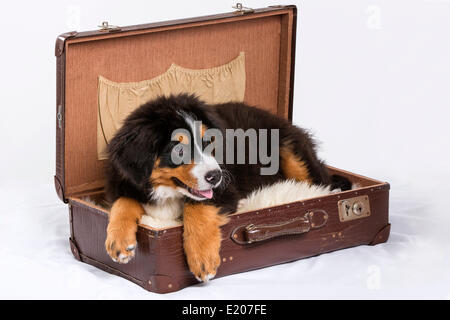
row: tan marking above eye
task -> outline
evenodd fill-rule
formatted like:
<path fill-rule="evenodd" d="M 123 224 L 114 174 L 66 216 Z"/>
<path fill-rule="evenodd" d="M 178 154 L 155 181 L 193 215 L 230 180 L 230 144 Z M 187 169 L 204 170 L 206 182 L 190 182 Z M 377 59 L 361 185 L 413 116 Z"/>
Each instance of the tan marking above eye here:
<path fill-rule="evenodd" d="M 208 128 L 203 124 L 202 123 L 201 130 L 201 137 L 203 137 L 205 133 Z"/>
<path fill-rule="evenodd" d="M 187 135 L 183 133 L 178 133 L 175 135 L 175 139 L 179 141 L 179 142 L 187 145 L 188 143 L 189 145 L 189 139 Z"/>

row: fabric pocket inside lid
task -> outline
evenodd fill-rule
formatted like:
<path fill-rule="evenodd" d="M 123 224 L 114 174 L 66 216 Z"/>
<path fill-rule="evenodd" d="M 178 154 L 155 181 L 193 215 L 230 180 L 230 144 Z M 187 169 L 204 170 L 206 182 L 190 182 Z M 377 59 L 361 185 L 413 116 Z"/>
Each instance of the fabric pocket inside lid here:
<path fill-rule="evenodd" d="M 245 69 L 245 53 L 241 52 L 236 58 L 226 64 L 211 68 L 203 69 L 188 69 L 173 63 L 165 73 L 151 79 L 137 82 L 114 82 L 102 76 L 98 76 L 98 109 L 97 132 L 97 151 L 99 160 L 107 159 L 106 147 L 116 132 L 121 126 L 123 121 L 130 113 L 141 105 L 160 96 L 183 93 L 194 94 L 207 103 L 214 104 L 232 101 L 244 102 L 246 76 Z"/>

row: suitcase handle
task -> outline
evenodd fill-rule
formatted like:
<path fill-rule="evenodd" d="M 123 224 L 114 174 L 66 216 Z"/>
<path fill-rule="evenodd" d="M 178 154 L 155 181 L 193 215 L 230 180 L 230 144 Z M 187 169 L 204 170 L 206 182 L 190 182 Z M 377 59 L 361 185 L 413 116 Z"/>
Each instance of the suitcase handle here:
<path fill-rule="evenodd" d="M 328 222 L 328 214 L 323 210 L 308 211 L 304 216 L 273 224 L 263 224 L 259 225 L 249 224 L 244 226 L 240 226 L 234 229 L 231 234 L 231 239 L 239 245 L 249 244 L 287 235 L 297 235 L 309 232 L 312 229 L 322 228 Z"/>

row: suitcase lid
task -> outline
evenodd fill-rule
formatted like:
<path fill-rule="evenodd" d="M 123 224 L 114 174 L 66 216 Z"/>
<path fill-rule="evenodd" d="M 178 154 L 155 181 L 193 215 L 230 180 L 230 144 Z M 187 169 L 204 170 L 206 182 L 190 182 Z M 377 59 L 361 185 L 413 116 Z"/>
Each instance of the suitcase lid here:
<path fill-rule="evenodd" d="M 297 8 L 293 5 L 283 6 L 274 6 L 253 10 L 237 5 L 237 11 L 221 14 L 125 27 L 115 27 L 103 22 L 101 30 L 84 32 L 71 32 L 60 35 L 56 40 L 55 53 L 57 60 L 57 73 L 56 166 L 55 185 L 57 193 L 63 202 L 67 202 L 67 197 L 102 189 L 104 185 L 104 170 L 105 160 L 97 160 L 97 130 L 98 76 L 100 75 L 118 82 L 135 82 L 152 78 L 164 72 L 173 63 L 192 69 L 210 68 L 224 64 L 236 58 L 243 50 L 246 56 L 246 85 L 244 102 L 260 107 L 287 119 L 292 120 L 293 90 Z"/>

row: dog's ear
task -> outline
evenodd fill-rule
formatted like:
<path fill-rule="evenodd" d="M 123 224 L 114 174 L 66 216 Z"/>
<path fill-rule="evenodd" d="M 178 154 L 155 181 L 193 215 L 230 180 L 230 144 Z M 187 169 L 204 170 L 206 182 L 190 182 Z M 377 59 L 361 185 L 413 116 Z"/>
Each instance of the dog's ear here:
<path fill-rule="evenodd" d="M 123 127 L 119 130 L 109 144 L 107 150 L 110 164 L 120 176 L 133 184 L 140 189 L 144 188 L 147 184 L 153 168 L 157 156 L 159 139 L 152 129 L 149 125 L 132 123 L 125 123 Z"/>

